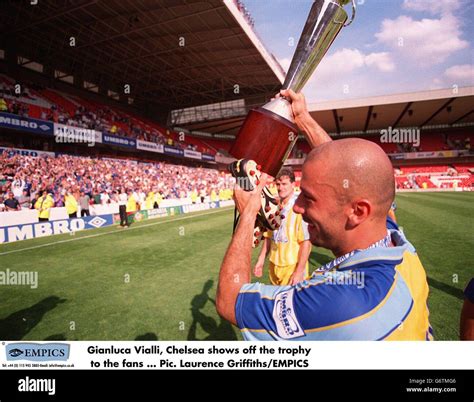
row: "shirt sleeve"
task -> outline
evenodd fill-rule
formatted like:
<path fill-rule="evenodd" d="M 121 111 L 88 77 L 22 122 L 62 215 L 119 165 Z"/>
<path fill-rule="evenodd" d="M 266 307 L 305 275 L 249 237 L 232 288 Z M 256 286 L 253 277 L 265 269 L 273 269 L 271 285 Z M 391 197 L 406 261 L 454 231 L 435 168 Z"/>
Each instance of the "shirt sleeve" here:
<path fill-rule="evenodd" d="M 237 299 L 235 311 L 237 324 L 246 340 L 274 340 L 279 339 L 278 333 L 277 324 L 273 316 L 273 311 L 278 299 L 278 295 L 287 290 L 292 291 L 292 286 L 272 286 L 259 283 L 245 284 L 240 291 Z"/>
<path fill-rule="evenodd" d="M 381 273 L 360 275 L 361 283 L 352 277 L 352 271 L 330 273 L 322 275 L 313 275 L 311 279 L 292 286 L 272 286 L 259 283 L 247 284 L 242 287 L 237 299 L 235 312 L 237 324 L 245 340 L 378 340 L 387 336 L 404 321 L 413 304 L 410 293 L 402 277 L 394 275 L 394 271 Z M 346 284 L 341 283 L 346 280 Z"/>

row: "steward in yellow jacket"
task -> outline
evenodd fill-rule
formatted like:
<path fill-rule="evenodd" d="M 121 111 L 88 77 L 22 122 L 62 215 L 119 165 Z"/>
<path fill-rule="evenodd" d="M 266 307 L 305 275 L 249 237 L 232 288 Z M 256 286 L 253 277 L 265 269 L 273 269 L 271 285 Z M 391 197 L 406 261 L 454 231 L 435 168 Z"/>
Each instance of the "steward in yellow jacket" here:
<path fill-rule="evenodd" d="M 35 209 L 39 211 L 39 221 L 48 221 L 49 219 L 50 214 L 50 210 L 54 205 L 55 203 L 50 193 L 49 195 L 46 190 L 45 190 L 34 205 Z"/>
<path fill-rule="evenodd" d="M 73 194 L 69 191 L 68 191 L 65 197 L 65 203 L 66 211 L 70 219 L 71 218 L 75 218 L 77 217 L 78 205 L 77 201 Z"/>

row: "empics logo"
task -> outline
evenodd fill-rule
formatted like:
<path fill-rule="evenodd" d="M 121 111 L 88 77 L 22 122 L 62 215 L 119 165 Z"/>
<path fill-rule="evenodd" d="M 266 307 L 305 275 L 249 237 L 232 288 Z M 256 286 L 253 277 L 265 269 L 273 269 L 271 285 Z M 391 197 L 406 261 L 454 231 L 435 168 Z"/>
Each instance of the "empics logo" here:
<path fill-rule="evenodd" d="M 23 351 L 19 349 L 13 349 L 8 352 L 9 356 L 13 357 L 17 357 L 23 354 Z"/>
<path fill-rule="evenodd" d="M 54 343 L 46 343 L 42 344 L 30 343 L 12 343 L 7 345 L 6 346 L 6 357 L 8 361 L 17 360 L 42 361 L 65 361 L 69 358 L 70 344 Z"/>
<path fill-rule="evenodd" d="M 41 379 L 29 378 L 28 376 L 18 380 L 18 392 L 46 392 L 50 395 L 55 395 L 55 379 Z"/>

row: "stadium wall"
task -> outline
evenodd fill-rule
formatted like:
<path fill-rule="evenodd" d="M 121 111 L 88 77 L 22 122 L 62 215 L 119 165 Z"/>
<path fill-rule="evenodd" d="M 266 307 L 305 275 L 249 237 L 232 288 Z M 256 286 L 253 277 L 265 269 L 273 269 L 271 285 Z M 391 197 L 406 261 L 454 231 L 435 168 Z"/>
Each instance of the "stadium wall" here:
<path fill-rule="evenodd" d="M 94 229 L 105 227 L 120 223 L 120 215 L 118 213 L 114 214 L 99 215 L 69 219 L 63 219 L 53 220 L 46 222 L 31 222 L 24 224 L 17 224 L 8 226 L 0 227 L 0 243 L 9 243 L 24 240 L 61 234 L 68 234 L 73 235 L 79 231 Z M 225 207 L 234 205 L 233 201 L 218 201 L 199 204 L 184 205 L 147 210 L 141 210 L 134 212 L 128 213 L 128 220 L 129 224 L 139 222 L 150 219 L 154 219 L 179 215 L 194 212 Z M 16 212 L 8 212 L 8 215 Z"/>

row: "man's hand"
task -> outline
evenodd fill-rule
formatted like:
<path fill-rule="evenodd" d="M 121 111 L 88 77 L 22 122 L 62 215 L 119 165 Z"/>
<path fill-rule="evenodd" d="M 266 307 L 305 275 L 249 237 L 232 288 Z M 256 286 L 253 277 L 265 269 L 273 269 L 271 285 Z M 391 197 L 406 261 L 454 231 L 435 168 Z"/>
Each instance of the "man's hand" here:
<path fill-rule="evenodd" d="M 304 278 L 305 271 L 299 272 L 295 271 L 290 278 L 289 285 L 293 286 L 303 281 L 304 281 L 305 277 Z"/>
<path fill-rule="evenodd" d="M 282 90 L 276 96 L 277 98 L 283 96 L 290 102 L 295 122 L 299 129 L 305 136 L 312 149 L 326 142 L 333 141 L 326 132 L 311 116 L 308 110 L 305 98 L 302 93 L 295 93 L 292 89 Z"/>
<path fill-rule="evenodd" d="M 267 183 L 269 177 L 267 174 L 263 173 L 260 178 L 258 186 L 251 191 L 246 191 L 241 188 L 238 184 L 235 185 L 233 197 L 237 208 L 240 214 L 248 213 L 253 216 L 256 216 L 260 210 L 262 201 L 261 200 L 261 195 L 263 188 Z"/>
<path fill-rule="evenodd" d="M 310 118 L 306 103 L 305 96 L 301 93 L 296 93 L 290 89 L 288 90 L 281 90 L 279 94 L 276 97 L 284 96 L 290 101 L 294 118 L 297 125 L 299 120 Z"/>
<path fill-rule="evenodd" d="M 260 261 L 260 259 L 259 259 L 256 264 L 253 271 L 254 275 L 259 278 L 262 277 L 264 264 L 264 261 Z"/>

